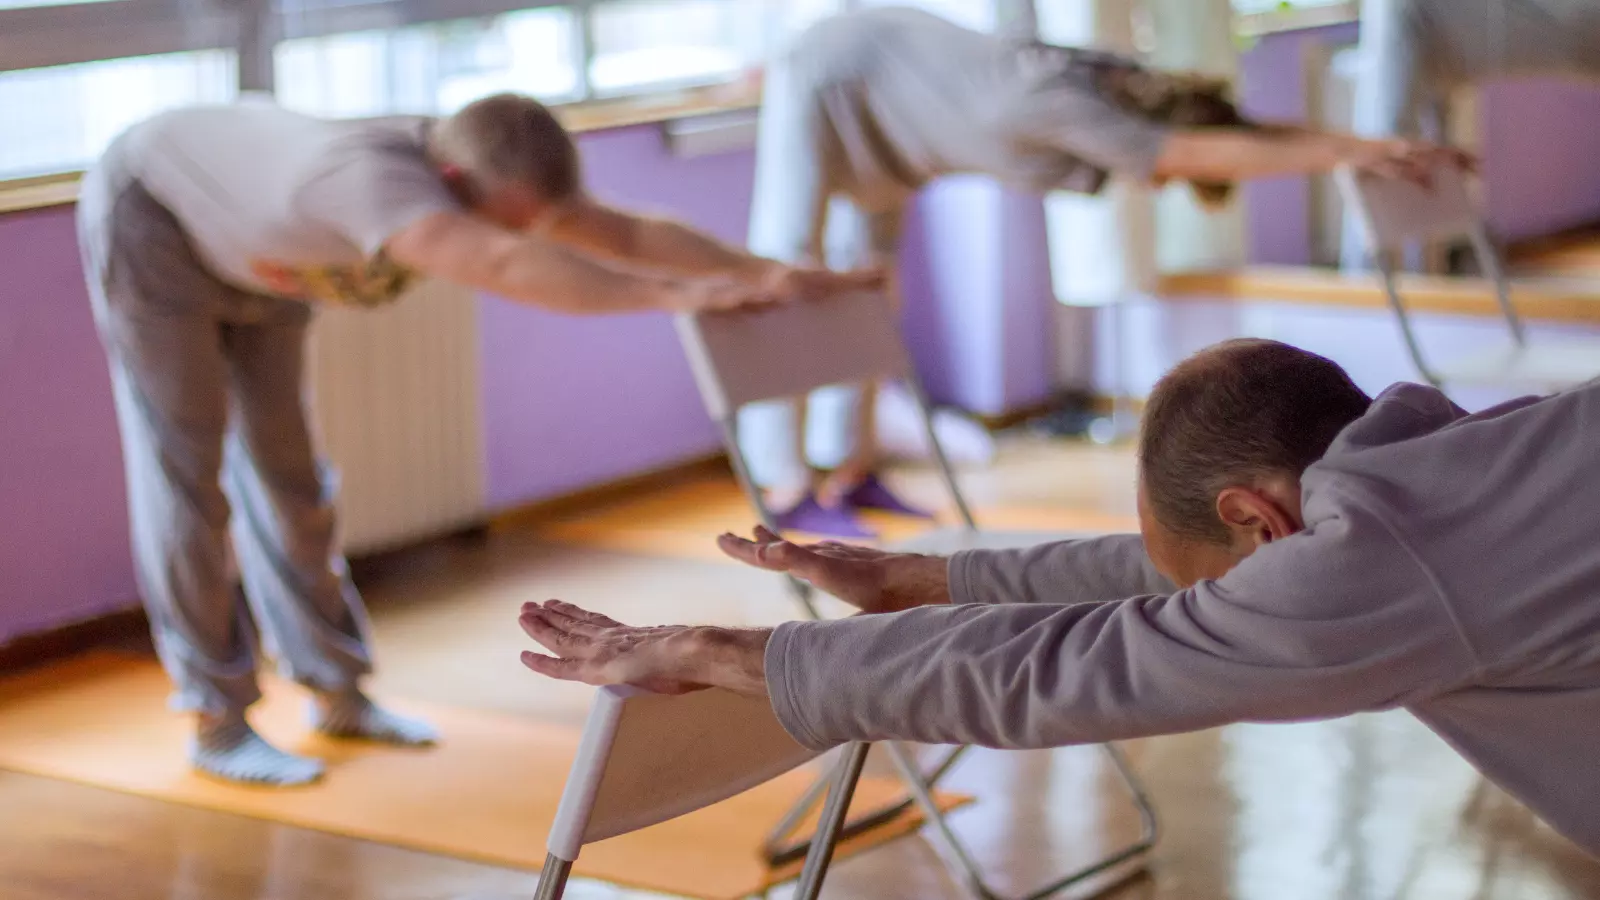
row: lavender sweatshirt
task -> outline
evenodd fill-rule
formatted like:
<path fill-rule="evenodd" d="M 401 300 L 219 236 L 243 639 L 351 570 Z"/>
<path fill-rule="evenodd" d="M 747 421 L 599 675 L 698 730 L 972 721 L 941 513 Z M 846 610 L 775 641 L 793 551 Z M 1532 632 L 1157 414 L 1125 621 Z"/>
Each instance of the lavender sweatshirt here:
<path fill-rule="evenodd" d="M 1404 707 L 1449 742 L 1479 769 L 1588 851 L 1600 853 L 1600 782 L 1593 762 L 1600 749 L 1600 385 L 1543 398 L 1525 398 L 1470 416 L 1434 389 L 1403 383 L 1386 390 L 1303 477 L 1304 532 L 1262 548 L 1222 578 L 1176 592 L 1152 569 L 1136 535 L 1057 543 L 1025 550 L 963 552 L 949 561 L 952 604 L 895 614 L 782 625 L 773 635 L 766 656 L 768 686 L 777 715 L 794 738 L 815 749 L 853 740 L 899 739 L 1008 748 L 1048 747 L 1187 731 L 1237 722 L 1295 721 Z"/>

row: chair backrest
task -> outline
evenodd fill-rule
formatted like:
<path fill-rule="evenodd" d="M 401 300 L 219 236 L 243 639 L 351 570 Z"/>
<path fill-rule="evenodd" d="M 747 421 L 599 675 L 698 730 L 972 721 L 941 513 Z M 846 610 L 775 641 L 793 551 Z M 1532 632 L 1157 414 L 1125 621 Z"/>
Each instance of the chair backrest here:
<path fill-rule="evenodd" d="M 1489 281 L 1511 340 L 1518 347 L 1526 344 L 1524 328 L 1512 302 L 1506 271 L 1484 224 L 1482 213 L 1469 190 L 1469 174 L 1451 165 L 1433 171 L 1430 185 L 1424 186 L 1400 179 L 1378 177 L 1343 166 L 1334 174 L 1344 198 L 1361 223 L 1368 250 L 1374 255 L 1388 302 L 1398 321 L 1407 350 L 1419 372 L 1437 387 L 1443 384 L 1442 377 L 1424 358 L 1416 331 L 1411 323 L 1389 251 L 1399 249 L 1406 241 L 1462 237 L 1468 237 L 1478 264 Z"/>
<path fill-rule="evenodd" d="M 1467 174 L 1452 166 L 1443 167 L 1433 173 L 1430 186 L 1424 186 L 1401 179 L 1379 177 L 1342 166 L 1334 175 L 1347 204 L 1355 210 L 1366 237 L 1369 250 L 1375 252 L 1397 248 L 1408 240 L 1423 240 L 1475 235 L 1483 228 L 1481 212 L 1469 191 Z"/>
<path fill-rule="evenodd" d="M 679 696 L 659 695 L 624 687 L 609 687 L 598 690 L 590 709 L 584 733 L 548 838 L 548 850 L 560 859 L 575 860 L 581 846 L 666 821 L 739 794 L 817 757 L 786 734 L 767 701 L 712 689 Z"/>
<path fill-rule="evenodd" d="M 911 363 L 900 336 L 893 306 L 882 293 L 862 293 L 822 300 L 796 302 L 750 311 L 680 315 L 677 320 L 680 335 L 709 414 L 721 422 L 746 403 L 803 395 L 821 386 L 874 379 L 893 379 L 911 374 Z"/>

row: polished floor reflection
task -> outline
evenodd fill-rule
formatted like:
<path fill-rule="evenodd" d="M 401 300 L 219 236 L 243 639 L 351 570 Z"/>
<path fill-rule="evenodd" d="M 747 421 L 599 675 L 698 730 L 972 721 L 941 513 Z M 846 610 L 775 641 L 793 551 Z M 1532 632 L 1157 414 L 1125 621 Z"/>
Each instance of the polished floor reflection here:
<path fill-rule="evenodd" d="M 1163 833 L 1151 876 L 1111 895 L 1122 900 L 1573 900 L 1600 896 L 1600 867 L 1483 781 L 1439 740 L 1402 713 L 1294 725 L 1250 725 L 1131 743 L 1127 748 L 1162 814 Z M 534 876 L 0 771 L 0 900 L 506 900 L 531 897 Z M 515 663 L 524 641 L 511 622 L 518 604 L 528 598 L 565 597 L 638 621 L 771 622 L 793 614 L 780 587 L 769 575 L 703 560 L 677 560 L 550 544 L 534 533 L 511 533 L 480 543 L 436 547 L 360 568 L 380 641 L 380 690 L 436 701 L 571 721 L 582 716 L 586 690 L 534 680 Z M 971 752 L 949 784 L 981 799 L 952 819 L 1003 889 L 1020 891 L 1131 835 L 1136 824 L 1093 748 L 1030 753 Z M 1127 512 L 1131 469 L 1126 453 L 1011 442 L 999 468 L 973 477 L 979 501 L 1066 505 L 1107 512 Z M 837 866 L 825 897 L 933 900 L 966 896 L 939 865 L 933 844 L 908 838 Z M 596 884 L 577 884 L 570 895 L 578 900 L 618 900 L 643 896 Z"/>

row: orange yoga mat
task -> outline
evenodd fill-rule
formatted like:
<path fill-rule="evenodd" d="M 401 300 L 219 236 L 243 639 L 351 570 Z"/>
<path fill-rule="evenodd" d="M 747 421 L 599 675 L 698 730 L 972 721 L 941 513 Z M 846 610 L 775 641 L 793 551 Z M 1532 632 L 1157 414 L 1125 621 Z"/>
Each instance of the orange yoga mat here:
<path fill-rule="evenodd" d="M 218 783 L 193 774 L 184 763 L 187 721 L 165 711 L 168 681 L 154 661 L 103 653 L 0 682 L 0 767 L 462 859 L 533 871 L 543 863 L 545 839 L 578 741 L 578 729 L 498 714 L 396 702 L 396 708 L 428 717 L 443 730 L 444 744 L 430 750 L 408 750 L 326 741 L 306 732 L 300 692 L 273 682 L 253 718 L 260 730 L 281 745 L 327 759 L 330 772 L 322 784 L 291 790 L 252 789 Z M 574 875 L 650 891 L 711 900 L 745 897 L 793 876 L 799 867 L 770 871 L 758 855 L 761 838 L 808 786 L 816 773 L 801 769 L 724 802 L 657 826 L 584 848 Z M 839 859 L 919 828 L 921 819 L 909 813 L 840 847 Z M 865 811 L 904 797 L 897 781 L 865 777 L 858 787 L 855 810 Z M 948 809 L 971 798 L 941 796 Z"/>

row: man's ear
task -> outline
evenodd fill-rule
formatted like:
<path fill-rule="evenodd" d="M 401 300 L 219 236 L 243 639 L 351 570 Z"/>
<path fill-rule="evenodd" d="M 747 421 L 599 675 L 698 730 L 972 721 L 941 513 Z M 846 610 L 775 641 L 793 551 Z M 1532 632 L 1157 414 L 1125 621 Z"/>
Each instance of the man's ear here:
<path fill-rule="evenodd" d="M 1223 489 L 1217 496 L 1217 514 L 1236 542 L 1257 547 L 1287 537 L 1299 530 L 1298 517 L 1286 510 L 1272 494 L 1250 487 L 1236 486 Z"/>
<path fill-rule="evenodd" d="M 465 170 L 459 166 L 451 163 L 442 163 L 436 168 L 442 180 L 459 201 L 468 204 L 476 202 L 474 188 Z"/>

